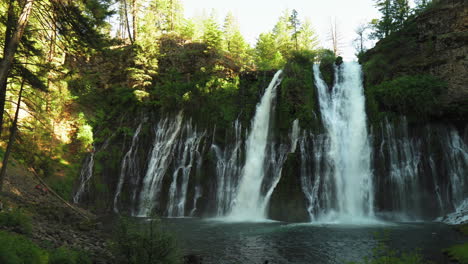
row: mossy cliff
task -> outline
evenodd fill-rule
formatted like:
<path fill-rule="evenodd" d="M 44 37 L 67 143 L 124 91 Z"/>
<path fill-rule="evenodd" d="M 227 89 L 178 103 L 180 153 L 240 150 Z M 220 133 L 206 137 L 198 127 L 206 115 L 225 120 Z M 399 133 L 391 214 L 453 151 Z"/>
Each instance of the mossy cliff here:
<path fill-rule="evenodd" d="M 442 0 L 436 2 L 426 10 L 406 21 L 402 29 L 379 41 L 374 48 L 370 49 L 360 57 L 365 77 L 368 116 L 373 123 L 383 117 L 383 112 L 391 112 L 400 115 L 406 115 L 411 119 L 420 121 L 435 120 L 450 120 L 458 122 L 466 122 L 468 115 L 468 89 L 467 60 L 468 48 L 467 13 L 466 0 Z"/>

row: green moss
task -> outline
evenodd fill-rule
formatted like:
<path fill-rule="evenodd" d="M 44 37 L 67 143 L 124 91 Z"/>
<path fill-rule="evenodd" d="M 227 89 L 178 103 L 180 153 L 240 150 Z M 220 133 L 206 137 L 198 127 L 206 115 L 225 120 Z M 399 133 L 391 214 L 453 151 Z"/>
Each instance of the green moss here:
<path fill-rule="evenodd" d="M 468 243 L 464 243 L 466 244 L 456 245 L 451 247 L 444 251 L 449 255 L 449 256 L 452 260 L 453 259 L 457 261 L 457 263 L 464 264 L 468 264 Z"/>
<path fill-rule="evenodd" d="M 386 230 L 382 233 L 376 233 L 375 235 L 378 242 L 377 246 L 372 250 L 372 255 L 370 258 L 366 258 L 360 263 L 367 264 L 421 264 L 425 263 L 422 256 L 419 252 L 415 251 L 411 252 L 399 252 L 395 250 L 390 248 L 387 243 L 389 234 Z M 359 264 L 356 262 L 352 262 L 348 264 Z"/>
<path fill-rule="evenodd" d="M 460 225 L 458 225 L 457 228 L 463 235 L 468 236 L 468 223 Z"/>
<path fill-rule="evenodd" d="M 30 216 L 24 211 L 20 209 L 16 208 L 11 211 L 6 211 L 0 212 L 0 227 L 2 227 L 11 228 L 17 232 L 25 234 L 30 234 L 32 231 L 32 221 Z"/>
<path fill-rule="evenodd" d="M 71 250 L 65 247 L 60 247 L 53 251 L 50 255 L 49 264 L 90 264 L 92 263 L 88 256 L 85 254 L 81 252 Z"/>
<path fill-rule="evenodd" d="M 42 249 L 32 242 L 26 238 L 22 236 L 8 233 L 9 232 L 0 231 L 0 263 L 5 264 L 22 264 L 26 263 L 31 264 L 48 264 L 48 255 L 46 251 Z"/>
<path fill-rule="evenodd" d="M 382 106 L 383 110 L 387 110 L 410 116 L 416 116 L 419 118 L 423 118 L 436 115 L 440 112 L 439 101 L 440 96 L 446 93 L 447 86 L 446 83 L 435 77 L 430 75 L 416 75 L 412 76 L 402 76 L 389 81 L 385 81 L 373 87 L 369 88 L 368 95 L 373 98 L 370 98 L 372 104 L 374 99 Z"/>
<path fill-rule="evenodd" d="M 64 247 L 61 247 L 49 253 L 49 252 L 43 249 L 27 238 L 23 236 L 2 231 L 0 231 L 0 263 L 5 264 L 83 264 L 90 264 L 92 263 L 88 256 L 82 252 L 75 251 Z"/>
<path fill-rule="evenodd" d="M 314 84 L 313 69 L 313 65 L 316 55 L 316 54 L 308 52 L 307 53 L 299 52 L 295 52 L 284 68 L 284 77 L 279 88 L 280 89 L 278 97 L 278 120 L 277 125 L 281 133 L 286 135 L 292 123 L 295 119 L 299 119 L 302 128 L 312 128 L 317 127 L 318 123 L 317 117 L 314 113 L 318 112 L 318 107 L 316 91 Z"/>
<path fill-rule="evenodd" d="M 319 55 L 320 65 L 320 69 L 322 76 L 323 80 L 326 82 L 329 87 L 332 87 L 334 82 L 334 68 L 335 62 L 337 59 L 333 51 L 329 50 L 323 50 L 317 55 Z"/>

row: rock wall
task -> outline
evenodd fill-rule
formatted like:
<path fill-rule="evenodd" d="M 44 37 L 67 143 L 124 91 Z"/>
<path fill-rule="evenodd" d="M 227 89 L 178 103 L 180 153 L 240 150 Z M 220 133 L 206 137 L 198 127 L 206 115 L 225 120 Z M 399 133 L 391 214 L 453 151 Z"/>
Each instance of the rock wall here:
<path fill-rule="evenodd" d="M 464 0 L 441 0 L 421 13 L 407 21 L 402 29 L 379 41 L 374 48 L 370 49 L 360 58 L 366 79 L 366 90 L 384 81 L 388 81 L 404 75 L 428 74 L 439 78 L 446 82 L 448 86 L 447 92 L 438 98 L 442 111 L 437 118 L 448 118 L 467 121 L 468 111 L 468 57 L 468 3 Z"/>

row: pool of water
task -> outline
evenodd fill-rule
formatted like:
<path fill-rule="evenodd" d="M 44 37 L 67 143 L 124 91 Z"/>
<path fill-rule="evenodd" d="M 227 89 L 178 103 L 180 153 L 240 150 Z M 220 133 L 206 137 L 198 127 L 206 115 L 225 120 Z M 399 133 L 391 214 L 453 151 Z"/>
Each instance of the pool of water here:
<path fill-rule="evenodd" d="M 380 238 L 385 238 L 389 246 L 394 249 L 410 251 L 419 250 L 423 257 L 442 264 L 443 256 L 440 250 L 456 243 L 467 242 L 464 238 L 449 226 L 437 223 L 395 223 L 364 225 L 323 224 L 290 224 L 278 222 L 250 223 L 227 223 L 222 221 L 191 218 L 183 218 L 179 219 L 164 219 L 163 224 L 177 236 L 179 245 L 183 250 L 185 254 L 195 254 L 203 257 L 203 264 L 264 264 L 266 260 L 271 264 L 295 263 L 299 264 L 322 263 L 347 263 L 351 261 L 362 261 L 366 256 L 370 256 L 377 245 Z"/>

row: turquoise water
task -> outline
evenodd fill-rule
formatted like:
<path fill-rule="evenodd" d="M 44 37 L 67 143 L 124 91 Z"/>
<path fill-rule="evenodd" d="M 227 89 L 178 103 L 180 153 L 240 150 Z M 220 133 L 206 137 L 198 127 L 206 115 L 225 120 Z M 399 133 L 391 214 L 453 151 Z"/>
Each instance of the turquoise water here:
<path fill-rule="evenodd" d="M 163 219 L 168 229 L 174 233 L 185 254 L 194 254 L 202 256 L 204 264 L 264 264 L 266 260 L 271 264 L 295 263 L 299 264 L 314 263 L 346 263 L 352 261 L 358 261 L 371 254 L 378 243 L 376 233 L 388 232 L 388 245 L 396 249 L 413 250 L 418 249 L 428 259 L 441 263 L 443 259 L 441 250 L 453 244 L 463 242 L 463 238 L 449 226 L 437 223 L 401 223 L 365 225 L 313 224 L 289 224 L 277 222 L 263 223 L 226 223 L 221 221 L 192 218 Z"/>

